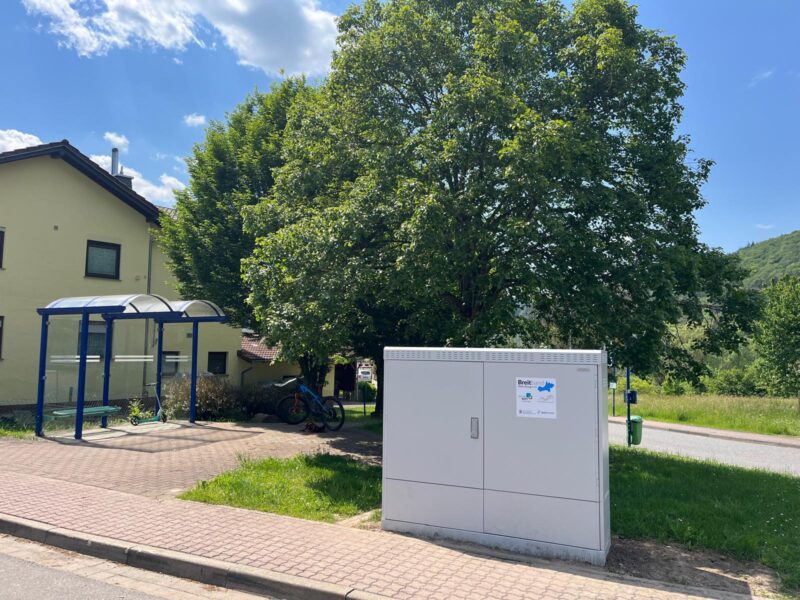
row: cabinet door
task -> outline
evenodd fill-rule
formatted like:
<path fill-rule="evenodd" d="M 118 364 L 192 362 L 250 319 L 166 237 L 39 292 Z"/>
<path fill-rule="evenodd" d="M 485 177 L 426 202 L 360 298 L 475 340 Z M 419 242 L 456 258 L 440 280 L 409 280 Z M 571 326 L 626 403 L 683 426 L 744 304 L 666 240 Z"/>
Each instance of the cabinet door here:
<path fill-rule="evenodd" d="M 484 394 L 485 402 L 484 443 L 485 489 L 491 490 L 597 502 L 599 463 L 597 369 L 596 365 L 497 363 L 486 362 L 485 367 Z M 518 401 L 518 394 L 532 391 L 532 401 Z"/>
<path fill-rule="evenodd" d="M 419 361 L 387 360 L 385 368 L 384 461 L 384 477 L 424 483 L 475 488 L 483 488 L 483 438 L 482 427 L 483 405 L 483 364 L 471 362 Z M 478 437 L 472 437 L 472 419 L 478 419 Z"/>

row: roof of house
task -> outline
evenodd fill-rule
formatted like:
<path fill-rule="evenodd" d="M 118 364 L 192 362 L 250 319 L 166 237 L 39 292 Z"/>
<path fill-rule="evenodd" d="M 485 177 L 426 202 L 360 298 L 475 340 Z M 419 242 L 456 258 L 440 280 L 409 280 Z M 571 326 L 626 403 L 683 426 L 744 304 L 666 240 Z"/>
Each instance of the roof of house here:
<path fill-rule="evenodd" d="M 159 209 L 143 197 L 121 182 L 114 176 L 70 144 L 67 139 L 59 141 L 0 153 L 0 164 L 9 163 L 20 160 L 46 156 L 53 158 L 60 158 L 131 207 L 144 215 L 149 222 L 158 222 Z"/>
<path fill-rule="evenodd" d="M 237 356 L 248 362 L 271 362 L 276 358 L 279 349 L 276 347 L 271 347 L 264 344 L 262 339 L 258 334 L 243 332 L 241 340 L 241 349 L 237 352 Z"/>

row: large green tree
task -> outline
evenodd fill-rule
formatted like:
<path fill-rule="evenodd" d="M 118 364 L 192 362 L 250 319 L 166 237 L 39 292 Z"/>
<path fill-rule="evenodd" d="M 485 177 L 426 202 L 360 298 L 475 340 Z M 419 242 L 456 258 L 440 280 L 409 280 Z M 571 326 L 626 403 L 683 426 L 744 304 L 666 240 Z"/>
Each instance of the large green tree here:
<path fill-rule="evenodd" d="M 268 93 L 253 92 L 227 116 L 225 122 L 212 122 L 206 131 L 204 142 L 195 145 L 192 155 L 188 160 L 189 187 L 176 193 L 175 215 L 162 218 L 160 241 L 178 281 L 179 291 L 183 297 L 200 297 L 219 303 L 235 324 L 253 326 L 252 313 L 246 299 L 250 291 L 241 276 L 241 261 L 252 253 L 255 239 L 242 230 L 242 212 L 245 207 L 256 204 L 270 193 L 274 183 L 273 170 L 282 164 L 283 135 L 290 106 L 296 97 L 308 91 L 304 80 L 291 78 L 273 86 Z"/>
<path fill-rule="evenodd" d="M 766 300 L 763 317 L 759 323 L 756 339 L 759 356 L 757 364 L 763 371 L 763 378 L 770 394 L 798 397 L 798 410 L 800 410 L 800 277 L 786 276 L 765 289 Z"/>
<path fill-rule="evenodd" d="M 711 162 L 692 158 L 687 137 L 678 133 L 685 57 L 674 39 L 638 25 L 636 9 L 623 0 L 577 0 L 570 9 L 553 0 L 368 0 L 351 8 L 339 19 L 339 45 L 328 80 L 317 95 L 294 112 L 284 144 L 284 165 L 276 170 L 276 183 L 268 199 L 249 212 L 247 228 L 258 241 L 246 269 L 252 307 L 273 339 L 323 349 L 347 345 L 380 361 L 383 345 L 394 344 L 607 346 L 618 362 L 645 372 L 666 361 L 676 368 L 696 368 L 689 351 L 667 342 L 671 325 L 705 325 L 697 347 L 712 351 L 735 346 L 748 331 L 758 302 L 740 286 L 744 274 L 735 260 L 698 242 L 694 212 L 704 204 L 700 191 Z"/>

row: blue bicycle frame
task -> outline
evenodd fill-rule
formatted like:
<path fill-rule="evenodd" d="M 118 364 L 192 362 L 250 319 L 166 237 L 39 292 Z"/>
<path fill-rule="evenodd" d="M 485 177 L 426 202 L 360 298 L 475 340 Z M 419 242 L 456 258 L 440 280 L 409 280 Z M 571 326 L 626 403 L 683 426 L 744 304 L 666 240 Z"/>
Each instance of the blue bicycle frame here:
<path fill-rule="evenodd" d="M 308 403 L 310 412 L 315 415 L 322 415 L 325 409 L 324 401 L 317 393 L 303 383 L 301 379 L 298 378 L 298 387 L 297 392 L 304 396 Z M 309 399 L 313 400 L 313 403 L 309 401 Z"/>
<path fill-rule="evenodd" d="M 333 431 L 338 430 L 343 425 L 345 416 L 344 409 L 340 402 L 336 399 L 328 399 L 327 401 L 311 388 L 304 384 L 302 377 L 297 377 L 276 386 L 280 388 L 296 384 L 292 397 L 293 411 L 300 415 L 298 403 L 302 403 L 305 407 L 306 415 L 310 414 L 321 419 L 326 428 Z M 287 418 L 289 408 L 284 416 L 281 407 L 288 398 L 284 398 L 278 408 L 282 419 L 288 423 L 293 422 Z"/>

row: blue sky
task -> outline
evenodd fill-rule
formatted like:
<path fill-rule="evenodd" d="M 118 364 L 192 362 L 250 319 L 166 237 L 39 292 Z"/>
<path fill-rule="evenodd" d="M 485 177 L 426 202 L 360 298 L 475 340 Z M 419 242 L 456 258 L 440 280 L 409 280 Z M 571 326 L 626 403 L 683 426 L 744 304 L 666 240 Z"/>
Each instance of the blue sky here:
<path fill-rule="evenodd" d="M 172 191 L 188 179 L 181 157 L 188 156 L 194 143 L 202 140 L 204 123 L 221 118 L 253 88 L 267 89 L 280 70 L 324 76 L 335 33 L 335 18 L 349 2 L 342 0 L 66 0 L 6 0 L 0 4 L 0 149 L 67 138 L 85 153 L 103 162 L 115 140 L 123 148 L 122 162 L 133 175 L 139 191 L 158 204 L 169 204 Z M 800 22 L 800 3 L 793 0 L 640 0 L 640 22 L 675 36 L 690 58 L 683 78 L 687 85 L 683 131 L 692 135 L 695 156 L 713 159 L 716 163 L 704 192 L 709 204 L 697 215 L 703 241 L 727 250 L 800 228 L 800 182 L 796 174 L 800 160 L 800 38 L 795 30 Z"/>

